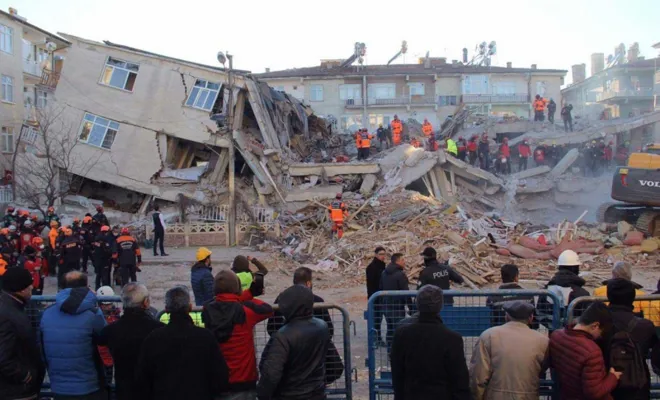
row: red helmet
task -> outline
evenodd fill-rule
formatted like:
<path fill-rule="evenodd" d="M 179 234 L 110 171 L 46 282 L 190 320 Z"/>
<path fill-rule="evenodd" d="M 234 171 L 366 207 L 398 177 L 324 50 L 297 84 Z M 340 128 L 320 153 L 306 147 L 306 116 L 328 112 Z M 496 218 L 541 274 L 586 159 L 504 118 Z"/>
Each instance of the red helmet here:
<path fill-rule="evenodd" d="M 80 221 L 79 217 L 74 217 L 73 219 L 73 223 L 80 223 Z"/>
<path fill-rule="evenodd" d="M 13 213 L 15 210 L 13 206 L 9 206 L 6 208 L 6 212 L 11 213 Z"/>
<path fill-rule="evenodd" d="M 43 244 L 44 242 L 42 238 L 40 237 L 34 237 L 31 241 L 32 248 L 33 247 L 37 249 L 43 249 L 44 245 Z"/>
<path fill-rule="evenodd" d="M 130 234 L 129 229 L 128 227 L 123 227 L 120 232 L 122 236 L 123 235 L 128 235 Z"/>
<path fill-rule="evenodd" d="M 110 227 L 106 225 L 105 225 L 101 227 L 100 231 L 103 232 L 108 232 L 110 231 Z"/>
<path fill-rule="evenodd" d="M 50 212 L 54 212 L 54 207 L 50 206 L 51 207 L 48 207 L 47 211 Z"/>
<path fill-rule="evenodd" d="M 96 211 L 99 212 L 103 212 L 103 207 L 101 205 L 97 205 L 96 207 Z"/>
<path fill-rule="evenodd" d="M 31 216 L 30 214 L 30 219 L 35 222 L 39 221 L 38 220 L 38 216 L 36 214 L 32 214 Z"/>
<path fill-rule="evenodd" d="M 85 216 L 83 219 L 83 223 L 91 223 L 92 219 L 93 218 L 89 216 Z"/>
<path fill-rule="evenodd" d="M 336 195 L 336 199 L 342 199 L 342 193 L 337 193 Z"/>

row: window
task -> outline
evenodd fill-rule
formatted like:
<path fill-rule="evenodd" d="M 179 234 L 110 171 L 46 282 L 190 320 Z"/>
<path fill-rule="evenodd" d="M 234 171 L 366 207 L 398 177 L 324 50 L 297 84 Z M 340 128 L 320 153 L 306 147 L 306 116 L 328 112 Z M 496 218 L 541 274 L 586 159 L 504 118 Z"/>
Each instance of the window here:
<path fill-rule="evenodd" d="M 388 116 L 380 114 L 370 114 L 369 117 L 369 129 L 374 130 L 376 130 L 382 123 L 382 126 L 386 128 L 388 127 L 391 120 L 390 116 Z"/>
<path fill-rule="evenodd" d="M 386 83 L 382 84 L 368 84 L 368 96 L 370 100 L 383 99 L 394 99 L 396 91 L 396 84 L 392 83 Z"/>
<path fill-rule="evenodd" d="M 339 86 L 339 94 L 340 100 L 350 100 L 361 99 L 361 84 L 343 84 Z"/>
<path fill-rule="evenodd" d="M 38 130 L 30 125 L 24 124 L 21 128 L 21 134 L 19 135 L 19 139 L 21 143 L 25 143 L 29 145 L 34 145 L 39 134 Z"/>
<path fill-rule="evenodd" d="M 47 105 L 47 97 L 48 93 L 44 91 L 38 90 L 36 92 L 36 107 L 39 109 L 45 109 Z"/>
<path fill-rule="evenodd" d="M 545 81 L 539 81 L 537 82 L 536 83 L 536 94 L 540 95 L 541 97 L 545 97 L 546 93 L 546 85 Z"/>
<path fill-rule="evenodd" d="M 489 94 L 489 77 L 486 75 L 465 75 L 463 78 L 463 94 Z"/>
<path fill-rule="evenodd" d="M 13 54 L 13 29 L 4 25 L 0 25 L 0 50 L 9 54 Z"/>
<path fill-rule="evenodd" d="M 103 74 L 101 79 L 101 83 L 107 85 L 124 90 L 132 91 L 134 86 L 139 69 L 139 64 L 131 63 L 110 57 L 108 57 Z"/>
<path fill-rule="evenodd" d="M 319 102 L 323 101 L 324 90 L 323 89 L 323 85 L 311 85 L 310 88 L 310 101 L 314 101 Z"/>
<path fill-rule="evenodd" d="M 425 87 L 424 83 L 409 83 L 408 86 L 409 86 L 409 90 L 410 96 L 424 96 L 425 94 Z"/>
<path fill-rule="evenodd" d="M 88 113 L 86 113 L 80 130 L 79 139 L 81 142 L 98 147 L 109 149 L 111 148 L 118 130 L 119 128 L 119 123 L 105 118 Z"/>
<path fill-rule="evenodd" d="M 492 84 L 492 86 L 493 94 L 498 95 L 512 95 L 516 94 L 516 86 L 515 82 L 497 82 Z"/>
<path fill-rule="evenodd" d="M 14 127 L 2 127 L 0 131 L 0 143 L 2 147 L 2 153 L 14 153 Z"/>
<path fill-rule="evenodd" d="M 342 116 L 340 120 L 340 129 L 346 131 L 353 132 L 363 127 L 362 122 L 362 115 L 350 115 L 348 116 Z"/>
<path fill-rule="evenodd" d="M 2 100 L 8 102 L 14 102 L 13 91 L 14 90 L 13 83 L 13 78 L 9 76 L 2 75 Z"/>
<path fill-rule="evenodd" d="M 457 96 L 438 96 L 438 105 L 441 106 L 453 106 L 457 105 Z"/>
<path fill-rule="evenodd" d="M 216 83 L 205 81 L 206 80 L 197 79 L 195 85 L 192 90 L 186 103 L 187 106 L 208 111 L 212 109 L 219 93 L 220 85 Z"/>

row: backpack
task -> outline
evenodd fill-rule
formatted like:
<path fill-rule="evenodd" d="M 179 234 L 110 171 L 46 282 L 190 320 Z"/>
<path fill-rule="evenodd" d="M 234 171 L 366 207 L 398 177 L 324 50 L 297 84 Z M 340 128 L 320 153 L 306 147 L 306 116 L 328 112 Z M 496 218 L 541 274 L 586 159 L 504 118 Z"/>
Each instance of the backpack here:
<path fill-rule="evenodd" d="M 631 334 L 638 322 L 637 318 L 633 317 L 626 329 L 620 329 L 615 326 L 616 331 L 610 342 L 610 366 L 616 370 L 623 373 L 619 379 L 618 388 L 622 389 L 637 390 L 642 389 L 647 386 L 649 381 L 646 367 L 645 360 L 636 344 L 632 339 Z"/>

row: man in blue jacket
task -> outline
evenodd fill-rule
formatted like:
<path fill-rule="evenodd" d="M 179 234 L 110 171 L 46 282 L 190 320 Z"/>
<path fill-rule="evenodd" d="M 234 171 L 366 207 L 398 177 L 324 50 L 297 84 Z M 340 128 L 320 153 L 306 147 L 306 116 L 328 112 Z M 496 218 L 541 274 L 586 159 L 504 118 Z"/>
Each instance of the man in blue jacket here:
<path fill-rule="evenodd" d="M 214 291 L 213 287 L 214 283 L 214 278 L 212 273 L 211 260 L 211 251 L 204 247 L 198 249 L 196 256 L 196 262 L 191 269 L 191 284 L 195 299 L 195 306 L 201 306 L 208 302 L 213 300 L 214 296 Z"/>
<path fill-rule="evenodd" d="M 96 340 L 106 323 L 95 294 L 88 287 L 87 275 L 78 271 L 71 271 L 64 276 L 64 289 L 57 294 L 55 303 L 45 310 L 40 325 L 41 341 L 52 391 L 56 399 L 102 400 L 107 398 L 107 394 L 104 390 L 104 375 L 101 360 L 96 345 Z"/>

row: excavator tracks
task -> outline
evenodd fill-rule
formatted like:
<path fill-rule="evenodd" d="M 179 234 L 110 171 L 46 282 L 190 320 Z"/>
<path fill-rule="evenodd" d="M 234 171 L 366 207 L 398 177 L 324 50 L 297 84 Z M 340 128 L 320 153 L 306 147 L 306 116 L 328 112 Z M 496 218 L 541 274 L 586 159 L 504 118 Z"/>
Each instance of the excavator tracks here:
<path fill-rule="evenodd" d="M 643 211 L 635 223 L 636 228 L 648 235 L 655 237 L 660 237 L 660 211 Z"/>

